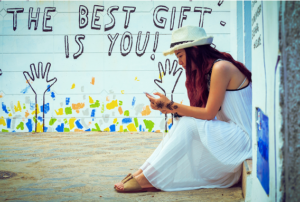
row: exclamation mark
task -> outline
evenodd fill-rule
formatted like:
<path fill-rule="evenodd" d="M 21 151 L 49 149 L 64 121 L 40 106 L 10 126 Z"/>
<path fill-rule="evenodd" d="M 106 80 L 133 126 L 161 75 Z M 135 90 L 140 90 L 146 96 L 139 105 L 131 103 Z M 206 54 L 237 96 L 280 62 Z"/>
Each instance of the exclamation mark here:
<path fill-rule="evenodd" d="M 64 39 L 65 45 L 65 52 L 66 58 L 69 58 L 69 48 L 68 35 L 65 35 Z"/>
<path fill-rule="evenodd" d="M 159 36 L 159 32 L 156 32 L 155 35 L 155 39 L 154 43 L 153 52 L 155 53 L 157 48 Z M 153 53 L 151 56 L 152 61 L 153 60 L 155 59 L 155 55 Z"/>

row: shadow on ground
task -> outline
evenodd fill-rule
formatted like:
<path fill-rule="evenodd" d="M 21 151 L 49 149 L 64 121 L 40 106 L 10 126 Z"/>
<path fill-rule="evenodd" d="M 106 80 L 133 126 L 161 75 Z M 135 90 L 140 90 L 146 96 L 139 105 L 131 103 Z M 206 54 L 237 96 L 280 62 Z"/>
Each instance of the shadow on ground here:
<path fill-rule="evenodd" d="M 210 201 L 226 202 L 243 201 L 241 188 L 238 186 L 226 189 L 203 189 L 190 191 L 172 192 L 149 192 L 130 194 L 121 194 L 114 191 L 113 184 L 119 181 L 129 173 L 138 169 L 145 160 L 149 157 L 161 140 L 163 134 L 159 133 L 119 133 L 97 132 L 88 132 L 84 133 L 0 133 L 0 171 L 9 171 L 17 174 L 10 178 L 8 173 L 0 178 L 0 201 L 99 201 L 103 200 L 118 201 Z"/>

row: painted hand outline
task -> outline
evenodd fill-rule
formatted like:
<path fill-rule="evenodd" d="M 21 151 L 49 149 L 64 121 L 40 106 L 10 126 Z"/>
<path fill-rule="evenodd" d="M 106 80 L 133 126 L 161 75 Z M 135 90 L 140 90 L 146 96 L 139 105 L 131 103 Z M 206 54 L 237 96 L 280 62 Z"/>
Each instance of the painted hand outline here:
<path fill-rule="evenodd" d="M 45 94 L 47 90 L 57 82 L 57 78 L 55 77 L 50 80 L 48 78 L 49 70 L 50 72 L 51 63 L 48 62 L 46 65 L 45 71 L 43 71 L 43 66 L 42 62 L 38 62 L 38 66 L 37 70 L 34 63 L 30 64 L 31 74 L 24 70 L 23 74 L 26 80 L 35 94 L 35 121 L 36 119 L 35 126 L 35 133 L 37 130 L 37 110 L 38 112 L 37 105 L 38 95 L 43 95 L 43 106 L 42 104 L 43 110 L 43 126 L 42 131 L 44 131 L 44 116 L 45 108 L 44 110 L 45 100 Z M 46 87 L 44 89 L 43 85 L 44 86 Z"/>
<path fill-rule="evenodd" d="M 166 59 L 165 63 L 165 67 L 164 68 L 161 62 L 158 63 L 159 74 L 160 76 L 160 80 L 156 79 L 155 78 L 154 82 L 164 93 L 166 97 L 167 93 L 171 93 L 171 100 L 173 103 L 173 95 L 175 88 L 182 73 L 183 69 L 182 68 L 178 68 L 177 70 L 178 62 L 179 61 L 175 60 L 173 61 L 172 68 L 171 68 L 169 59 Z M 168 128 L 167 123 L 167 112 L 165 115 L 165 130 L 166 132 Z M 172 126 L 173 124 L 173 113 L 172 115 Z M 170 85 L 170 83 L 174 83 L 174 86 Z M 168 73 L 167 71 L 168 69 Z M 177 73 L 177 77 L 176 75 Z"/>

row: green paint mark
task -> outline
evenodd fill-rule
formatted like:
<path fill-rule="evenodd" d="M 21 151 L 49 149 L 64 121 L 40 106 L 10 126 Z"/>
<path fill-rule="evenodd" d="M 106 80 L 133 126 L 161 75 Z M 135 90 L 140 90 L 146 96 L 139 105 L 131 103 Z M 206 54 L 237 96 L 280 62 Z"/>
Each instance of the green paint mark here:
<path fill-rule="evenodd" d="M 150 120 L 143 119 L 145 120 L 143 120 L 145 124 L 145 125 L 148 130 L 148 132 L 151 132 L 154 126 L 154 123 Z"/>
<path fill-rule="evenodd" d="M 128 130 L 126 129 L 124 129 L 124 132 L 128 132 Z"/>
<path fill-rule="evenodd" d="M 123 102 L 119 100 L 119 106 L 122 106 Z"/>
<path fill-rule="evenodd" d="M 104 113 L 105 108 L 104 107 L 104 103 L 102 103 L 101 113 Z"/>
<path fill-rule="evenodd" d="M 26 107 L 24 103 L 23 105 L 23 109 L 26 109 Z"/>
<path fill-rule="evenodd" d="M 98 123 L 95 123 L 96 129 L 94 128 L 92 128 L 92 131 L 101 131 L 99 126 Z"/>
<path fill-rule="evenodd" d="M 134 118 L 135 127 L 138 128 L 139 124 L 138 126 L 138 119 L 136 118 Z"/>
<path fill-rule="evenodd" d="M 129 116 L 129 110 L 127 110 L 124 112 L 124 116 Z"/>
<path fill-rule="evenodd" d="M 65 113 L 66 115 L 71 114 L 72 114 L 72 108 L 70 107 L 66 107 L 65 109 Z"/>
<path fill-rule="evenodd" d="M 34 121 L 32 122 L 37 123 L 37 121 L 34 115 L 33 120 Z"/>
<path fill-rule="evenodd" d="M 51 118 L 50 122 L 49 120 L 49 125 L 51 125 L 51 126 L 55 123 L 57 119 L 53 118 Z"/>
<path fill-rule="evenodd" d="M 70 132 L 70 129 L 68 128 L 64 128 L 64 132 Z"/>
<path fill-rule="evenodd" d="M 8 130 L 2 129 L 2 132 L 10 132 Z"/>
<path fill-rule="evenodd" d="M 98 108 L 100 105 L 99 100 L 95 100 L 97 101 L 95 103 L 90 105 L 90 108 Z M 104 107 L 103 105 L 102 107 Z"/>
<path fill-rule="evenodd" d="M 15 128 L 23 130 L 24 128 L 24 123 L 22 122 L 20 122 L 18 126 Z"/>
<path fill-rule="evenodd" d="M 116 122 L 116 125 L 120 124 L 118 123 L 120 122 Z"/>
<path fill-rule="evenodd" d="M 64 119 L 64 123 L 67 124 L 68 123 L 67 119 Z"/>

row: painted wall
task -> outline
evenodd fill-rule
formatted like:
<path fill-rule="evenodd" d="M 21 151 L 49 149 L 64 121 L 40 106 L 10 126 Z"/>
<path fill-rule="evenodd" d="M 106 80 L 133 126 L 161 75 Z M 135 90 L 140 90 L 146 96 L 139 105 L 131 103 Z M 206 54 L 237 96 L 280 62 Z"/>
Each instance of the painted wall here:
<path fill-rule="evenodd" d="M 178 102 L 189 104 L 185 86 L 185 73 L 177 64 L 174 56 L 164 57 L 161 52 L 169 48 L 171 37 L 171 32 L 181 26 L 192 25 L 204 27 L 208 35 L 214 35 L 214 44 L 219 50 L 231 53 L 233 57 L 237 59 L 237 35 L 236 2 L 220 1 L 83 1 L 80 2 L 52 1 L 21 2 L 0 1 L 0 100 L 1 104 L 0 115 L 0 132 L 29 132 L 56 131 L 60 132 L 79 131 L 162 131 L 166 129 L 165 120 L 169 129 L 172 124 L 172 119 L 150 109 L 148 100 L 143 93 L 145 91 L 151 93 L 164 90 L 168 96 Z M 158 67 L 162 70 L 173 66 L 170 74 L 168 70 L 163 76 Z M 163 83 L 154 82 L 155 78 Z"/>
<path fill-rule="evenodd" d="M 253 95 L 253 109 L 252 113 L 253 119 L 252 137 L 253 145 L 253 157 L 252 188 L 251 201 L 259 201 L 263 202 L 270 201 L 280 201 L 282 197 L 281 180 L 281 173 L 283 169 L 282 154 L 283 143 L 281 130 L 282 126 L 281 106 L 279 96 L 282 89 L 280 80 L 282 67 L 281 66 L 279 48 L 279 3 L 274 1 L 251 1 L 252 13 L 252 63 Z"/>

